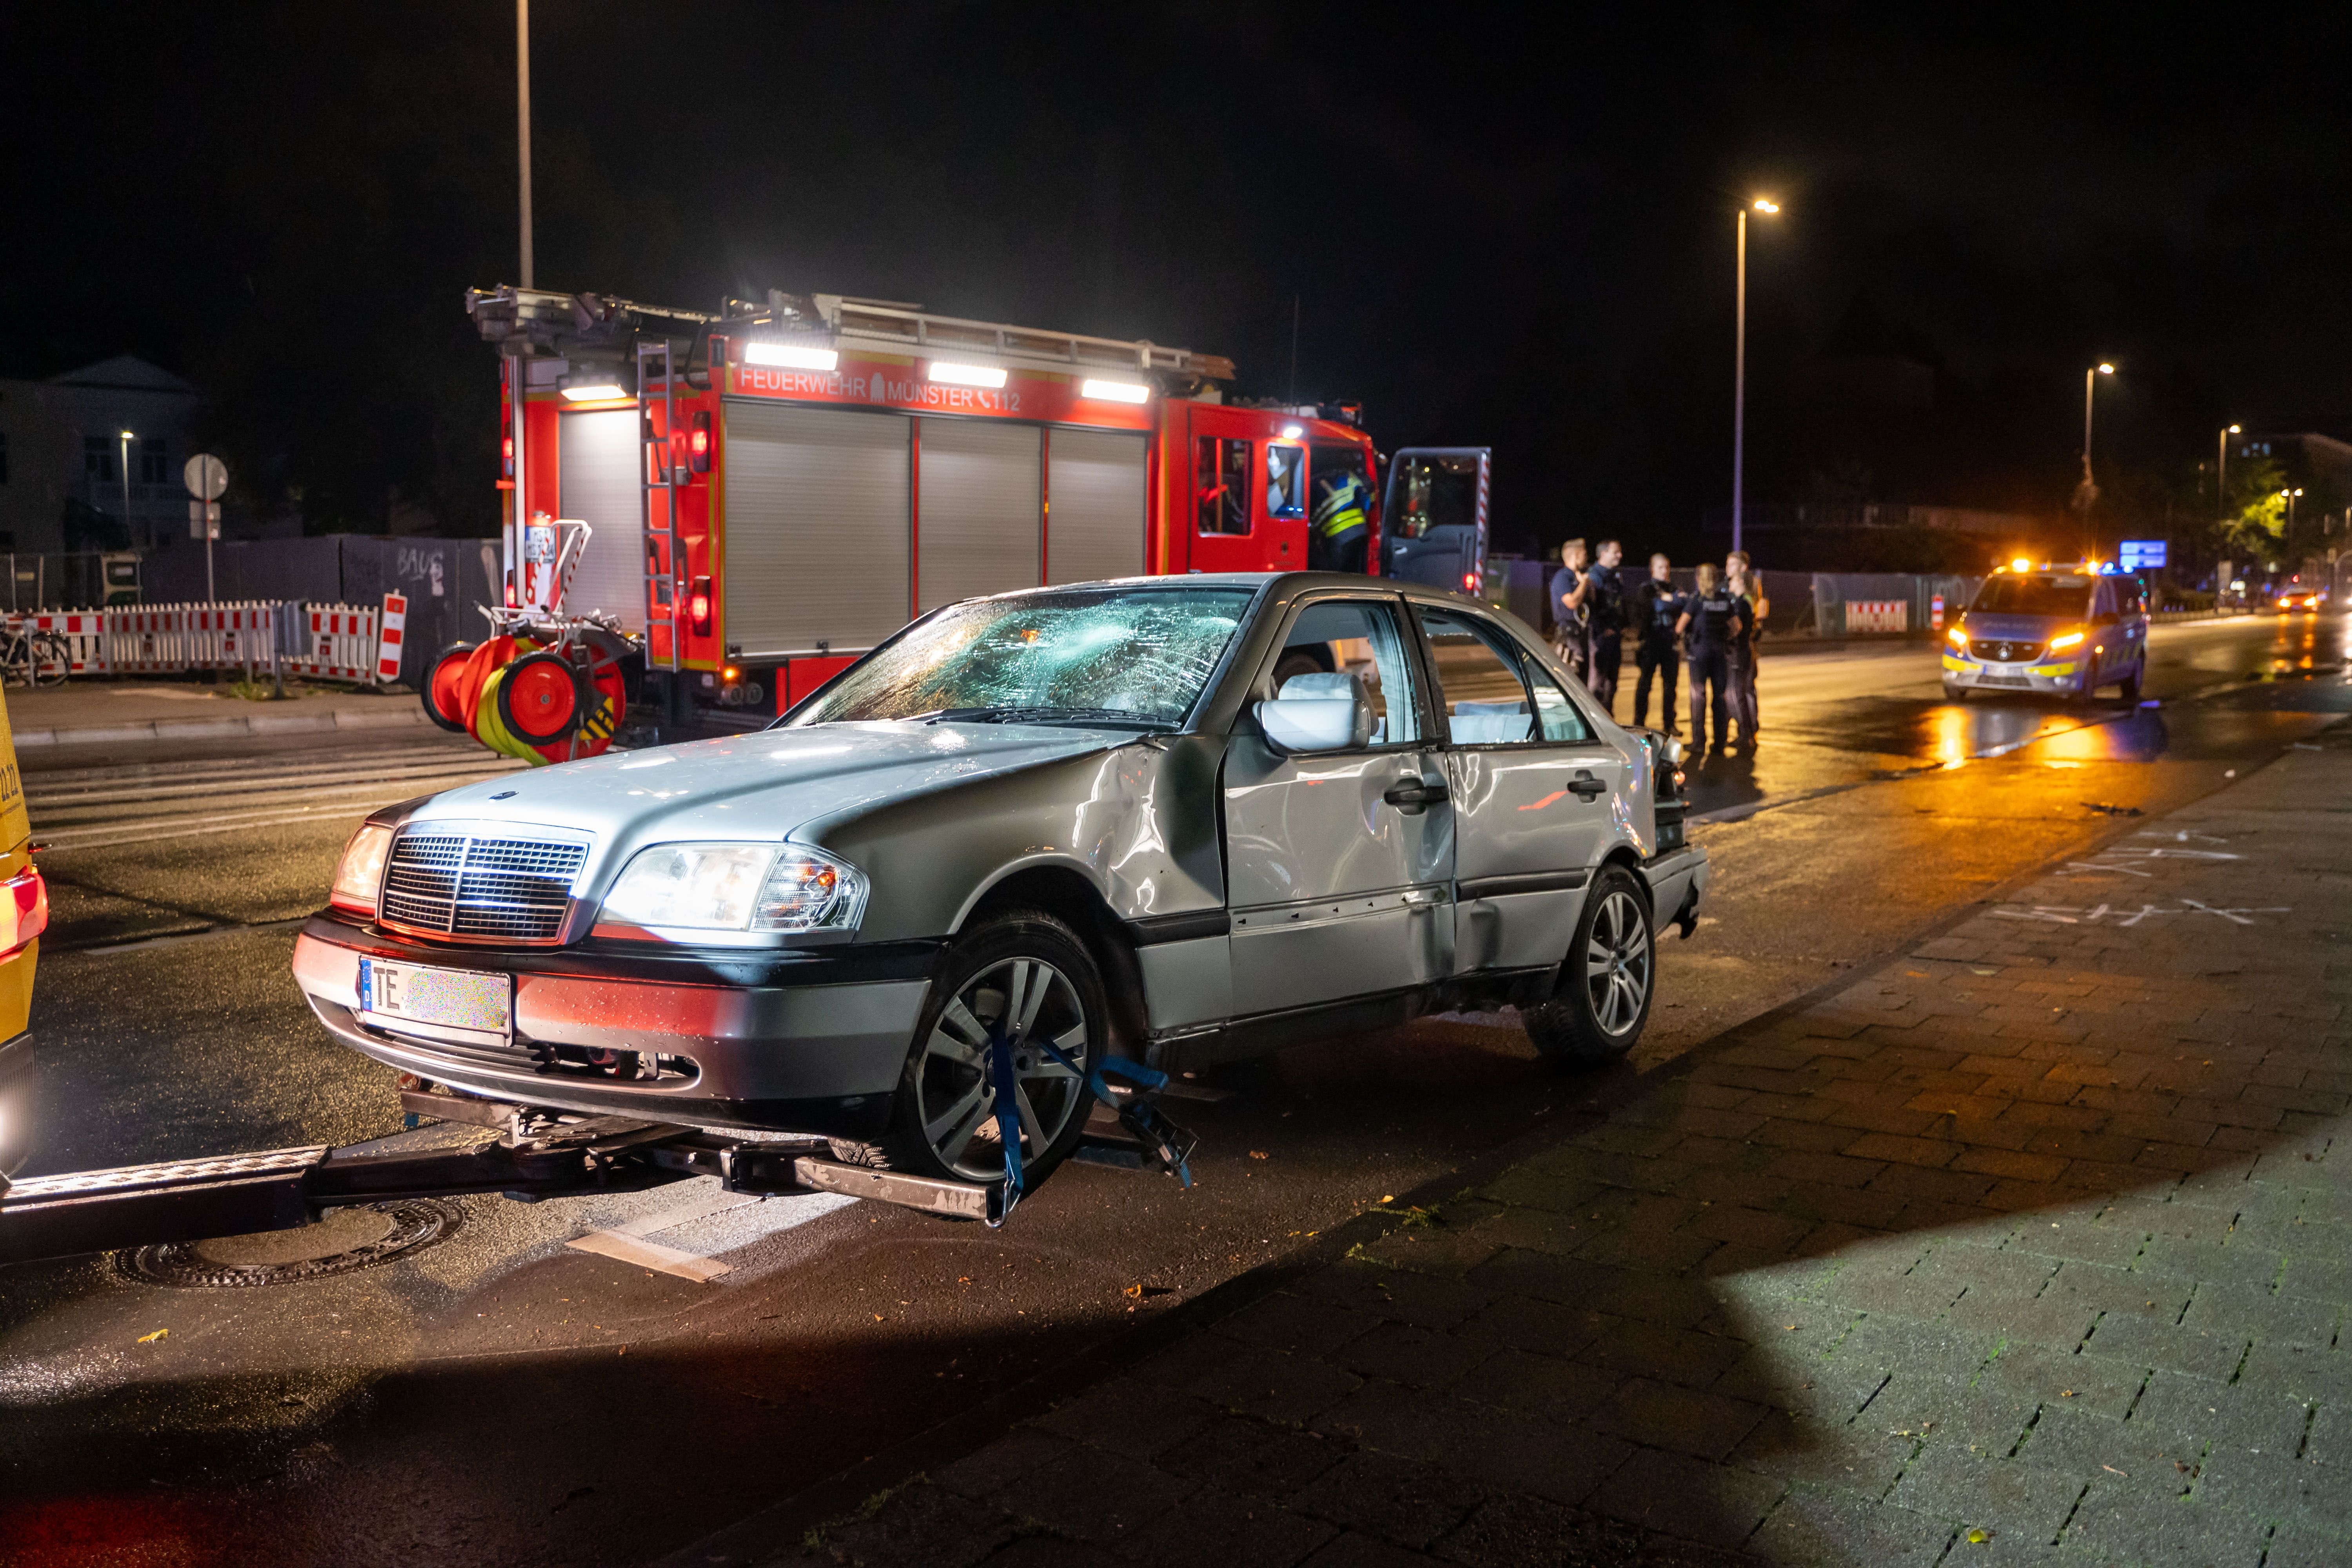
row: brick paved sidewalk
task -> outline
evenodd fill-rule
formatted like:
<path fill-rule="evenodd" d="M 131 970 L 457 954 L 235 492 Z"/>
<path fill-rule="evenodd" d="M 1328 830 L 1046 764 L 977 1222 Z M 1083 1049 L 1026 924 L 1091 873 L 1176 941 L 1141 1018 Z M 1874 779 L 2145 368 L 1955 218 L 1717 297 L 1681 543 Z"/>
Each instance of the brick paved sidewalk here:
<path fill-rule="evenodd" d="M 897 1563 L 1386 1564 L 1391 1563 L 2227 1563 L 2281 1568 L 2352 1562 L 2352 1345 L 2340 1345 L 2352 1293 L 2352 734 L 2286 758 L 2195 807 L 2142 826 L 1818 1003 L 1697 1054 L 1540 1154 L 1177 1343 L 1156 1358 L 811 1536 L 799 1558 Z"/>

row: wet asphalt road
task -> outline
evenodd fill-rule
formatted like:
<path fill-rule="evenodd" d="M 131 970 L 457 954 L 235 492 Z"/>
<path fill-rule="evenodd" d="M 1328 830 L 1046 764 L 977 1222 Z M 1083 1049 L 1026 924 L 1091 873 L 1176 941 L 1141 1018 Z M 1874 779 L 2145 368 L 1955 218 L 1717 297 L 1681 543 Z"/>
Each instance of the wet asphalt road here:
<path fill-rule="evenodd" d="M 705 1184 L 531 1205 L 470 1199 L 455 1237 L 403 1262 L 331 1280 L 236 1291 L 146 1286 L 101 1258 L 0 1271 L 0 1564 L 275 1563 L 634 1563 L 660 1555 L 852 1465 L 1530 1127 L 1598 1086 L 1540 1068 L 1517 1029 L 1488 1020 L 1429 1020 L 1386 1035 L 1324 1042 L 1215 1075 L 1232 1099 L 1174 1108 L 1203 1138 L 1192 1193 L 1159 1177 L 1071 1165 L 998 1233 L 831 1199 L 785 1199 L 706 1214 Z M 1717 881 L 1697 937 L 1662 944 L 1658 1010 L 1627 1074 L 1643 1071 L 1903 942 L 2036 865 L 2131 832 L 2131 816 L 2191 800 L 2352 710 L 2342 616 L 2158 627 L 2145 710 L 2011 697 L 1944 704 L 1928 649 L 1866 647 L 1768 658 L 1759 752 L 1701 763 L 1693 784 Z M 389 1073 L 330 1044 L 286 978 L 291 921 L 316 903 L 357 805 L 309 815 L 315 752 L 280 750 L 199 775 L 184 758 L 108 757 L 202 789 L 108 809 L 68 799 L 69 757 L 27 757 L 37 827 L 58 898 L 35 1016 L 46 1065 L 38 1172 L 393 1133 L 399 1124 Z M 572 1237 L 635 1221 L 653 1240 L 730 1268 L 707 1285 L 566 1247 Z M 364 792 L 480 763 L 462 747 L 438 742 L 369 754 Z M 163 837 L 178 826 L 241 814 L 230 831 Z"/>

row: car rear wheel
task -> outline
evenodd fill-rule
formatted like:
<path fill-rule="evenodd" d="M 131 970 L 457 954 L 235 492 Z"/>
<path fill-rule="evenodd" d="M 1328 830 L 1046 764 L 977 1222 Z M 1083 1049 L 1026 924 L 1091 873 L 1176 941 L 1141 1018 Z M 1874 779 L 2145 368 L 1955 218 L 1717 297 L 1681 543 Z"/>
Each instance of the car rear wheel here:
<path fill-rule="evenodd" d="M 1601 1065 L 1623 1056 L 1641 1037 L 1651 1005 L 1654 984 L 1655 941 L 1650 900 L 1639 879 L 1620 865 L 1602 870 L 1587 900 L 1551 999 L 1522 1013 L 1526 1031 L 1540 1053 L 1554 1060 L 1582 1065 Z"/>
<path fill-rule="evenodd" d="M 2130 675 L 2119 684 L 2119 696 L 2126 704 L 2137 706 L 2140 700 L 2145 668 L 2144 662 L 2135 665 Z"/>
<path fill-rule="evenodd" d="M 1108 1041 L 1108 1013 L 1100 977 L 1083 942 L 1065 922 L 1039 911 L 1020 910 L 992 919 L 958 940 L 949 951 L 919 1018 L 898 1092 L 891 1131 L 879 1144 L 891 1168 L 917 1174 L 982 1184 L 1004 1177 L 1007 1114 L 1019 1142 L 1024 1189 L 1034 1189 L 1076 1147 L 1093 1101 L 1085 1081 Z"/>

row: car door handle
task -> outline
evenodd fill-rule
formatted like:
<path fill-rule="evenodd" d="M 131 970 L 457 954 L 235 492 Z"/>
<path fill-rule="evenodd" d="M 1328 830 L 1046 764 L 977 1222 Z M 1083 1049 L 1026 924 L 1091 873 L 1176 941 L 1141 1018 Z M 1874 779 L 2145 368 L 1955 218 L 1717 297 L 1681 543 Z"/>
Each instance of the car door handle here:
<path fill-rule="evenodd" d="M 1405 778 L 1395 783 L 1383 793 L 1383 801 L 1407 815 L 1416 815 L 1433 804 L 1444 803 L 1450 798 L 1447 785 L 1443 782 L 1433 782 L 1419 778 Z"/>
<path fill-rule="evenodd" d="M 1586 770 L 1580 769 L 1566 786 L 1568 791 L 1576 795 L 1584 802 L 1589 804 L 1609 791 L 1610 785 Z"/>

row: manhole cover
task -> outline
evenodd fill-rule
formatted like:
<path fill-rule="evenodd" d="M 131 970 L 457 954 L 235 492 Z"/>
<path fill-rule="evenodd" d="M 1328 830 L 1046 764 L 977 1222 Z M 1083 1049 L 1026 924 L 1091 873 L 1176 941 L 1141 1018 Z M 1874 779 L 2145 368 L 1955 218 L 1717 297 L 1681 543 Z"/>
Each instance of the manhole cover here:
<path fill-rule="evenodd" d="M 455 1232 L 462 1222 L 462 1210 L 455 1204 L 435 1199 L 410 1199 L 335 1210 L 315 1225 L 284 1231 L 147 1247 L 117 1255 L 119 1266 L 128 1276 L 148 1282 L 180 1287 L 234 1288 L 307 1281 L 363 1269 L 419 1251 Z"/>

